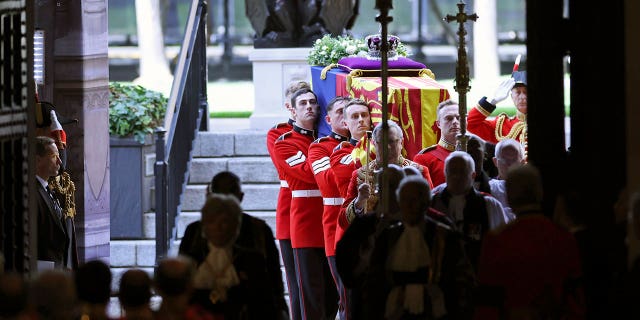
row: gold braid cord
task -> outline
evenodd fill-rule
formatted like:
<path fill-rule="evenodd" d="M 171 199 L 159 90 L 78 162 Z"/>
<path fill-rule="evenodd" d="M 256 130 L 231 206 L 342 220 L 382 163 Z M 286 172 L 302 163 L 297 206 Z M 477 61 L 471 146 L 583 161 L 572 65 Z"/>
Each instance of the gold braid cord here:
<path fill-rule="evenodd" d="M 63 209 L 63 213 L 65 217 L 69 217 L 73 219 L 76 215 L 75 194 L 76 189 L 74 184 L 67 172 L 63 172 L 61 175 L 49 179 L 49 185 L 54 192 L 59 196 L 62 197 L 61 201 L 61 205 Z"/>
<path fill-rule="evenodd" d="M 434 80 L 435 80 L 435 74 L 429 69 L 421 69 L 419 72 L 419 76 L 422 77 L 428 77 Z"/>
<path fill-rule="evenodd" d="M 505 139 L 514 139 L 519 140 L 522 144 L 525 135 L 520 136 L 521 132 L 522 134 L 526 124 L 523 120 L 513 125 L 511 129 L 507 135 L 502 135 L 504 121 L 506 120 L 508 116 L 502 112 L 497 118 L 495 129 L 495 136 L 498 141 L 501 141 Z M 516 139 L 519 135 L 521 139 Z"/>
<path fill-rule="evenodd" d="M 326 78 L 326 74 L 333 68 L 337 66 L 337 64 L 330 64 L 322 69 L 320 77 L 321 80 L 325 80 Z"/>

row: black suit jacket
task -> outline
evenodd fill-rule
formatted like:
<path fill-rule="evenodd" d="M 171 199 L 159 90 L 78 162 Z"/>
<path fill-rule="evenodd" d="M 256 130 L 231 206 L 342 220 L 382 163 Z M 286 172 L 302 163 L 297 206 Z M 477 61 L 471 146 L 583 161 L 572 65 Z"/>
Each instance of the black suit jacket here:
<path fill-rule="evenodd" d="M 279 252 L 276 246 L 272 230 L 264 220 L 252 216 L 244 212 L 240 229 L 240 233 L 235 243 L 236 247 L 255 250 L 261 254 L 265 260 L 267 272 L 267 277 L 270 283 L 270 287 L 273 291 L 271 296 L 278 315 L 278 319 L 289 319 L 288 310 L 288 306 L 284 297 L 284 290 Z M 202 236 L 202 225 L 200 220 L 193 222 L 187 226 L 182 240 L 179 247 L 179 253 L 191 257 L 199 264 L 203 262 L 209 253 L 207 242 Z"/>
<path fill-rule="evenodd" d="M 38 209 L 37 214 L 38 256 L 38 260 L 53 261 L 56 269 L 65 267 L 68 253 L 68 249 L 71 241 L 67 231 L 66 222 L 63 225 L 63 220 L 60 213 L 56 212 L 53 200 L 39 181 L 37 181 L 38 198 L 37 207 Z"/>
<path fill-rule="evenodd" d="M 264 258 L 262 254 L 256 250 L 235 245 L 233 246 L 233 265 L 238 275 L 240 283 L 228 289 L 227 294 L 227 301 L 223 302 L 213 303 L 210 299 L 211 289 L 196 289 L 193 294 L 191 302 L 202 307 L 216 315 L 223 315 L 225 320 L 277 320 L 278 316 L 272 295 L 271 280 L 268 274 Z"/>

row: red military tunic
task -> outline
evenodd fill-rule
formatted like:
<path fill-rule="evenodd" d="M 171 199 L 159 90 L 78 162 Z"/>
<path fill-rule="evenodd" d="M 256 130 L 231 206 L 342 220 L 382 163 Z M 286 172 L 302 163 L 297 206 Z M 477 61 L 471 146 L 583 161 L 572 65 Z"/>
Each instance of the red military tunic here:
<path fill-rule="evenodd" d="M 276 167 L 281 185 L 278 195 L 276 213 L 276 231 L 275 238 L 279 240 L 286 240 L 291 238 L 290 233 L 290 217 L 289 217 L 291 201 L 291 192 L 285 179 L 284 178 L 282 170 L 278 165 L 274 152 L 274 145 L 276 140 L 283 134 L 292 130 L 294 121 L 290 118 L 289 121 L 277 124 L 268 131 L 266 142 L 268 151 L 272 161 Z"/>
<path fill-rule="evenodd" d="M 331 155 L 330 160 L 331 165 L 335 181 L 341 197 L 344 199 L 347 195 L 348 189 L 352 174 L 356 169 L 356 163 L 352 156 L 352 152 L 358 140 L 351 139 L 349 143 L 343 142 L 337 145 Z M 349 223 L 346 218 L 344 205 L 342 206 L 338 216 L 335 237 L 335 244 L 339 241 L 349 225 Z"/>
<path fill-rule="evenodd" d="M 323 212 L 323 229 L 325 250 L 326 256 L 335 256 L 335 240 L 336 226 L 339 212 L 342 206 L 344 199 L 340 194 L 338 189 L 330 162 L 330 158 L 334 148 L 341 142 L 349 139 L 332 131 L 330 135 L 316 140 L 310 145 L 309 150 L 308 162 L 312 167 L 315 178 L 323 198 L 324 209 Z"/>
<path fill-rule="evenodd" d="M 486 118 L 495 110 L 496 106 L 486 101 L 486 97 L 483 97 L 476 106 L 469 112 L 467 120 L 468 126 L 468 130 L 488 142 L 495 143 L 508 138 L 516 139 L 526 146 L 526 115 L 518 113 L 518 117 L 508 117 L 506 113 L 501 113 L 492 120 Z"/>
<path fill-rule="evenodd" d="M 301 128 L 294 124 L 293 130 L 279 137 L 274 146 L 277 165 L 282 168 L 283 175 L 289 186 L 292 196 L 290 212 L 290 224 L 292 248 L 324 248 L 322 219 L 323 211 L 323 201 L 310 165 L 307 161 L 309 146 L 316 136 L 314 131 Z"/>
<path fill-rule="evenodd" d="M 352 222 L 355 217 L 355 210 L 353 202 L 358 194 L 358 186 L 364 182 L 364 177 L 368 177 L 369 183 L 371 186 L 371 192 L 375 192 L 377 181 L 374 172 L 378 170 L 379 168 L 378 162 L 374 161 L 368 165 L 368 170 L 363 167 L 353 171 L 343 206 L 344 210 L 344 214 L 349 224 Z M 400 157 L 400 158 L 397 164 L 402 167 L 412 166 L 418 169 L 429 184 L 430 188 L 433 188 L 433 184 L 429 172 L 427 168 L 410 160 Z M 376 195 L 371 195 L 367 201 L 367 210 L 374 210 L 378 200 Z"/>
<path fill-rule="evenodd" d="M 578 281 L 582 275 L 578 247 L 575 239 L 572 234 L 555 224 L 541 213 L 522 214 L 508 224 L 486 234 L 483 241 L 478 270 L 478 279 L 480 292 L 483 296 L 476 310 L 475 319 L 502 319 L 496 301 L 503 307 L 502 311 L 514 318 L 523 318 L 533 311 L 538 311 L 545 306 L 562 306 L 568 319 L 584 318 L 583 289 Z"/>
<path fill-rule="evenodd" d="M 446 181 L 444 170 L 444 166 L 445 160 L 449 154 L 455 150 L 455 145 L 453 145 L 441 138 L 437 145 L 430 146 L 422 150 L 414 157 L 413 161 L 424 166 L 428 169 L 434 186 L 438 186 Z"/>

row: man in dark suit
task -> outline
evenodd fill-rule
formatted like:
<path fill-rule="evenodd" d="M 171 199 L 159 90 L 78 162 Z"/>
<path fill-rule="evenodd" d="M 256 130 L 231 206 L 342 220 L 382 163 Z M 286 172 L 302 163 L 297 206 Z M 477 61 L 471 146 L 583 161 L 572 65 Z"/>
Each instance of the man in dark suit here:
<path fill-rule="evenodd" d="M 58 149 L 54 140 L 48 137 L 42 136 L 35 137 L 36 155 L 36 171 L 37 189 L 38 195 L 37 200 L 37 220 L 38 250 L 37 259 L 45 264 L 53 263 L 54 268 L 72 268 L 71 249 L 72 231 L 68 229 L 60 204 L 58 200 L 49 188 L 48 179 L 57 175 L 62 162 L 59 155 Z"/>
<path fill-rule="evenodd" d="M 273 292 L 271 296 L 276 309 L 278 320 L 285 320 L 289 319 L 288 307 L 284 298 L 284 289 L 280 264 L 280 256 L 275 244 L 275 239 L 271 229 L 264 220 L 252 216 L 246 213 L 242 213 L 240 232 L 235 241 L 237 246 L 254 250 L 261 253 L 266 263 L 268 279 Z M 203 236 L 202 222 L 198 220 L 188 225 L 179 247 L 179 253 L 190 257 L 200 264 L 205 260 L 210 251 L 207 241 Z M 215 175 L 207 188 L 207 198 L 213 194 L 224 194 L 233 196 L 240 203 L 244 196 L 241 186 L 241 179 L 235 174 L 228 171 L 222 171 Z"/>

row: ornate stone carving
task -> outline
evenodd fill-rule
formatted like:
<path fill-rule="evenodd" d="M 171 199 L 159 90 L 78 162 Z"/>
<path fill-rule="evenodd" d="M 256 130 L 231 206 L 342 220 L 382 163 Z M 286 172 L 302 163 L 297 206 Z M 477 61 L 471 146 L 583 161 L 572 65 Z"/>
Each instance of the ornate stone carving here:
<path fill-rule="evenodd" d="M 359 0 L 245 0 L 246 14 L 255 32 L 254 47 L 259 48 L 306 47 L 312 46 L 315 40 L 320 38 L 325 34 L 330 33 L 336 36 L 344 33 L 352 27 L 358 12 Z"/>

